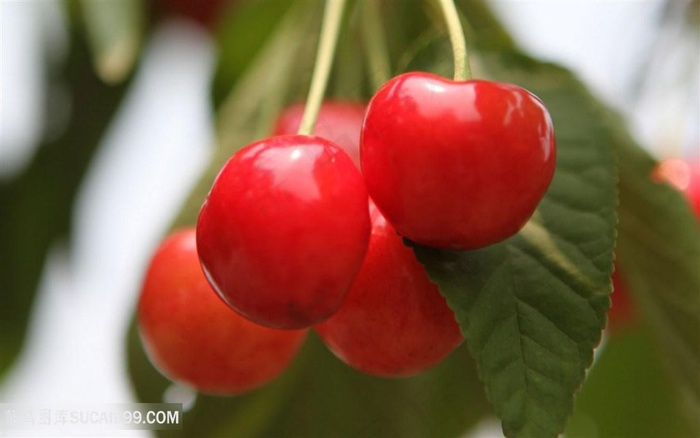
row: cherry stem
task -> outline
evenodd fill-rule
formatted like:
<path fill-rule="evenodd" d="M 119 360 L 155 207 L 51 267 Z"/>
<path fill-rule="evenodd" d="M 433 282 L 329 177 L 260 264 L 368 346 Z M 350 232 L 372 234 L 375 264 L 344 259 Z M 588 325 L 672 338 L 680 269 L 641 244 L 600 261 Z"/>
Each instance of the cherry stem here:
<path fill-rule="evenodd" d="M 343 12 L 344 5 L 346 0 L 327 0 L 324 11 L 324 15 L 317 54 L 311 84 L 298 134 L 303 135 L 312 135 L 318 115 L 325 93 L 338 39 Z"/>
<path fill-rule="evenodd" d="M 453 52 L 454 64 L 454 81 L 460 81 L 469 80 L 472 76 L 468 58 L 466 43 L 464 33 L 456 7 L 453 0 L 439 0 L 440 7 L 444 16 L 449 34 Z"/>

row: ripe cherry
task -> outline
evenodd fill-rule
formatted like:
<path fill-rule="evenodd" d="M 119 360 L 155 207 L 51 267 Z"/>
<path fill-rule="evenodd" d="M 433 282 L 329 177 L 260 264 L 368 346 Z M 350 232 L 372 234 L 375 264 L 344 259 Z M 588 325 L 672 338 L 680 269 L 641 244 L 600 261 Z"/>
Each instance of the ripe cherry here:
<path fill-rule="evenodd" d="M 616 265 L 615 270 L 611 278 L 613 285 L 613 292 L 611 295 L 611 307 L 608 313 L 608 326 L 611 331 L 615 332 L 628 326 L 636 320 L 636 311 L 625 280 L 619 268 L 619 265 Z"/>
<path fill-rule="evenodd" d="M 700 220 L 700 162 L 696 159 L 695 161 L 678 159 L 669 159 L 660 163 L 654 170 L 651 178 L 657 182 L 665 182 L 669 183 L 684 194 L 692 209 L 696 217 Z"/>
<path fill-rule="evenodd" d="M 413 375 L 437 364 L 451 353 L 463 340 L 454 316 L 435 284 L 431 283 L 420 263 L 416 260 L 412 250 L 405 246 L 401 238 L 371 203 L 372 233 L 366 258 L 341 308 L 325 322 L 315 327 L 324 342 L 335 355 L 349 365 L 365 373 L 390 377 L 403 377 Z"/>
<path fill-rule="evenodd" d="M 361 137 L 361 163 L 369 194 L 389 222 L 405 237 L 426 245 L 455 249 L 474 249 L 498 242 L 516 233 L 532 215 L 552 179 L 555 165 L 555 140 L 551 118 L 542 102 L 528 91 L 514 85 L 478 80 L 457 82 L 428 73 L 412 72 L 393 78 L 378 91 L 369 103 Z"/>
<path fill-rule="evenodd" d="M 314 135 L 325 138 L 337 144 L 352 158 L 355 163 L 359 168 L 359 139 L 365 112 L 366 105 L 359 103 L 332 101 L 325 101 L 320 109 L 314 131 Z M 304 104 L 297 103 L 286 108 L 278 118 L 274 130 L 274 135 L 280 135 L 293 134 L 297 132 L 304 112 Z"/>
<path fill-rule="evenodd" d="M 145 277 L 137 311 L 139 330 L 143 344 L 151 361 L 164 374 L 174 380 L 203 392 L 215 394 L 236 394 L 256 388 L 276 378 L 287 368 L 305 339 L 307 330 L 292 331 L 271 329 L 252 323 L 233 311 L 216 296 L 201 270 L 196 250 L 195 229 L 186 229 L 173 234 L 162 243 L 152 258 Z"/>
<path fill-rule="evenodd" d="M 290 329 L 307 327 L 325 320 L 339 308 L 362 262 L 368 245 L 370 229 L 368 198 L 362 177 L 350 158 L 336 145 L 319 137 L 292 135 L 273 137 L 251 144 L 233 155 L 220 171 L 201 210 L 197 225 L 197 244 L 201 263 L 210 282 L 225 302 L 250 320 L 270 327 Z"/>

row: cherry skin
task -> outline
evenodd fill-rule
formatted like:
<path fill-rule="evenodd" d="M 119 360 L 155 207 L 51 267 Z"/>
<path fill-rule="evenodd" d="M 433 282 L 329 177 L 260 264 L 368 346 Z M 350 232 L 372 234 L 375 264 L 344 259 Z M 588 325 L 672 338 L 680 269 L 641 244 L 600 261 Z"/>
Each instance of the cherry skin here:
<path fill-rule="evenodd" d="M 514 85 L 478 80 L 457 82 L 428 73 L 413 72 L 397 76 L 385 84 L 374 96 L 368 106 L 361 136 L 361 165 L 369 194 L 386 218 L 401 235 L 421 244 L 450 249 L 474 249 L 498 242 L 516 233 L 531 216 L 548 187 L 554 173 L 556 149 L 552 121 L 542 102 L 530 92 Z"/>
<path fill-rule="evenodd" d="M 359 168 L 359 139 L 366 108 L 365 104 L 349 102 L 333 101 L 325 101 L 320 109 L 314 131 L 314 135 L 325 138 L 337 144 L 350 156 Z M 274 130 L 274 135 L 296 134 L 300 125 L 304 111 L 304 103 L 298 103 L 285 108 L 278 118 Z"/>
<path fill-rule="evenodd" d="M 225 302 L 245 317 L 260 324 L 275 328 L 293 329 L 307 327 L 325 320 L 338 309 L 362 263 L 369 242 L 370 225 L 367 194 L 362 177 L 350 158 L 336 145 L 319 137 L 292 135 L 273 137 L 253 143 L 233 155 L 220 171 L 201 210 L 197 225 L 197 244 L 201 263 L 210 282 Z"/>
<path fill-rule="evenodd" d="M 163 374 L 176 381 L 200 391 L 213 394 L 238 394 L 262 386 L 279 376 L 288 366 L 304 341 L 307 330 L 277 330 L 254 324 L 239 315 L 222 302 L 209 285 L 201 269 L 196 250 L 195 229 L 185 229 L 172 234 L 160 245 L 150 262 L 141 291 L 137 313 L 140 336 L 150 360 Z"/>
<path fill-rule="evenodd" d="M 402 239 L 371 203 L 372 233 L 366 258 L 341 308 L 325 322 L 314 327 L 322 340 L 335 355 L 350 366 L 367 374 L 389 377 L 406 377 L 416 374 L 437 364 L 450 354 L 463 340 L 455 317 L 435 284 L 431 283 L 420 263 L 416 260 L 412 250 L 403 244 Z"/>

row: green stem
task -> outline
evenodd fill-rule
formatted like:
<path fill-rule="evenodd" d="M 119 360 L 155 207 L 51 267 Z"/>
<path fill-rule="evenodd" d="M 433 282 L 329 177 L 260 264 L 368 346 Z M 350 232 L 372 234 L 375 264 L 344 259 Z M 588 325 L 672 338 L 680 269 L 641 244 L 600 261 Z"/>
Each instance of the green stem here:
<path fill-rule="evenodd" d="M 370 75 L 374 89 L 378 89 L 391 78 L 391 71 L 388 52 L 385 35 L 382 28 L 381 19 L 380 2 L 372 0 L 362 2 L 361 6 L 363 14 L 363 18 L 366 28 L 366 34 L 362 36 L 364 44 L 369 60 Z"/>
<path fill-rule="evenodd" d="M 318 51 L 309 92 L 306 103 L 305 109 L 299 129 L 297 134 L 304 135 L 312 135 L 318 114 L 326 89 L 338 38 L 345 0 L 327 0 L 325 7 L 322 27 L 321 31 Z"/>
<path fill-rule="evenodd" d="M 454 81 L 462 81 L 472 79 L 471 70 L 469 65 L 467 49 L 464 34 L 459 17 L 458 13 L 454 4 L 453 0 L 439 0 L 440 7 L 444 16 L 449 34 L 453 52 L 454 62 Z"/>

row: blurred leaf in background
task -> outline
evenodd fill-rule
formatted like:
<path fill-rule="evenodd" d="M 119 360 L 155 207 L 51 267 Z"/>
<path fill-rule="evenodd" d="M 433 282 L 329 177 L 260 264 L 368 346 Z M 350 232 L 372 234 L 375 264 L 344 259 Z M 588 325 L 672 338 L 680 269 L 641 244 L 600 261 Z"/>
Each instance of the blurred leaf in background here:
<path fill-rule="evenodd" d="M 82 178 L 105 129 L 115 112 L 128 85 L 108 86 L 95 75 L 90 52 L 82 35 L 75 28 L 70 33 L 69 52 L 58 71 L 51 73 L 52 86 L 66 91 L 57 96 L 68 96 L 68 101 L 46 101 L 45 110 L 47 120 L 67 119 L 67 125 L 56 137 L 47 139 L 40 147 L 30 166 L 15 179 L 0 184 L 0 202 L 3 212 L 0 216 L 0 275 L 2 279 L 2 303 L 0 311 L 0 375 L 6 372 L 21 349 L 25 337 L 29 315 L 48 249 L 54 244 L 68 239 L 73 202 Z"/>
<path fill-rule="evenodd" d="M 698 428 L 682 412 L 682 402 L 663 363 L 663 357 L 653 339 L 648 326 L 638 324 L 628 328 L 622 333 L 607 340 L 576 401 L 576 410 L 567 430 L 566 436 L 572 438 L 606 437 L 615 438 L 633 437 L 644 438 L 673 437 L 696 437 Z"/>
<path fill-rule="evenodd" d="M 669 373 L 677 391 L 681 394 L 679 406 L 692 425 L 694 434 L 700 435 L 700 323 L 700 219 L 693 214 L 690 204 L 679 191 L 665 183 L 655 181 L 651 175 L 658 164 L 635 144 L 619 120 L 613 118 L 618 127 L 613 143 L 618 155 L 620 187 L 618 262 L 642 318 L 650 329 L 643 333 L 651 335 L 659 360 Z"/>
<path fill-rule="evenodd" d="M 132 70 L 138 58 L 143 33 L 145 8 L 141 0 L 102 1 L 86 0 L 81 0 L 80 3 L 87 39 L 93 54 L 93 58 L 96 71 L 103 81 L 110 84 L 122 82 Z"/>

